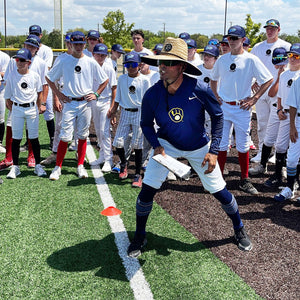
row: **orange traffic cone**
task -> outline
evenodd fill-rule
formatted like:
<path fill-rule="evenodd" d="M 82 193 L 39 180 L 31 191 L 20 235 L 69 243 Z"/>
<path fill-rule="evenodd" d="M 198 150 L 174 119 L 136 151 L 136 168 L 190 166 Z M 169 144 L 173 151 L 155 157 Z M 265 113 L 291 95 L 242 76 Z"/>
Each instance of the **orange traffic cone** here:
<path fill-rule="evenodd" d="M 119 215 L 123 212 L 122 211 L 112 206 L 110 206 L 106 208 L 102 211 L 101 210 L 101 215 L 108 216 L 112 216 Z"/>

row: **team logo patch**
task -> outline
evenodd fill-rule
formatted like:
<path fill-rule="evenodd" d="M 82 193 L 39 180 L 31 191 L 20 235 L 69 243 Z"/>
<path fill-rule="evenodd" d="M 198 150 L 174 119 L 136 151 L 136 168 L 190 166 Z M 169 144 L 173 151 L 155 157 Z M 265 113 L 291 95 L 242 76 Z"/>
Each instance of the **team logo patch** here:
<path fill-rule="evenodd" d="M 209 83 L 210 81 L 209 77 L 205 77 L 204 80 L 205 83 Z"/>
<path fill-rule="evenodd" d="M 182 121 L 184 116 L 183 110 L 180 108 L 174 108 L 170 110 L 168 114 L 170 118 L 174 123 L 178 123 Z"/>
<path fill-rule="evenodd" d="M 25 89 L 28 87 L 28 86 L 26 82 L 22 82 L 21 85 L 22 88 Z"/>
<path fill-rule="evenodd" d="M 234 63 L 233 62 L 230 66 L 230 71 L 234 72 L 236 69 L 236 64 Z"/>
<path fill-rule="evenodd" d="M 164 48 L 165 51 L 168 52 L 172 50 L 172 44 L 166 44 Z"/>
<path fill-rule="evenodd" d="M 291 78 L 289 81 L 288 79 L 287 86 L 290 87 L 291 87 L 291 86 L 293 82 L 293 80 Z"/>
<path fill-rule="evenodd" d="M 129 93 L 131 94 L 135 94 L 136 89 L 135 86 L 130 86 L 129 89 Z"/>
<path fill-rule="evenodd" d="M 267 56 L 271 55 L 272 51 L 269 49 L 267 50 L 266 51 L 266 55 L 269 55 Z"/>
<path fill-rule="evenodd" d="M 75 72 L 80 73 L 81 71 L 81 67 L 80 66 L 76 66 L 75 68 Z"/>

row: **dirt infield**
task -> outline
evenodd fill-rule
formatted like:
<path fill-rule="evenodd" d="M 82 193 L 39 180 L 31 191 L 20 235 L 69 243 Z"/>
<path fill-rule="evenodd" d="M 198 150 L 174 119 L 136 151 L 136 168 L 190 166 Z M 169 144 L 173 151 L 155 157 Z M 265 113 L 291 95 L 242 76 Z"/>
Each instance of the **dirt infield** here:
<path fill-rule="evenodd" d="M 187 181 L 181 181 L 165 182 L 155 197 L 156 202 L 206 246 L 235 272 L 261 296 L 267 299 L 300 299 L 299 276 L 300 265 L 299 256 L 300 207 L 295 200 L 290 200 L 283 203 L 274 202 L 273 197 L 277 191 L 264 187 L 263 182 L 268 178 L 268 174 L 252 178 L 253 183 L 260 193 L 257 197 L 240 191 L 238 187 L 240 172 L 236 149 L 231 149 L 227 162 L 229 173 L 225 178 L 228 188 L 236 197 L 242 219 L 254 245 L 253 250 L 249 252 L 241 252 L 233 242 L 233 231 L 231 222 L 222 209 L 218 201 L 209 194 L 205 192 L 198 177 L 194 177 Z M 254 121 L 253 139 L 257 146 L 255 126 Z M 133 165 L 128 172 L 133 176 Z M 270 165 L 268 170 L 274 170 L 274 165 Z M 251 151 L 250 157 L 255 156 L 255 151 Z"/>

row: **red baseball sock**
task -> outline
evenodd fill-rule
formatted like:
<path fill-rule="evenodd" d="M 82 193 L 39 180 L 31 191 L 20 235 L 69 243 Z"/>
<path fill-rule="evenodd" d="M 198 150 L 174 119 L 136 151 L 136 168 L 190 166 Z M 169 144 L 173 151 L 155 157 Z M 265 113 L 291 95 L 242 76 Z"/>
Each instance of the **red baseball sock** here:
<path fill-rule="evenodd" d="M 28 160 L 30 157 L 34 157 L 34 155 L 31 141 L 29 140 L 31 139 L 27 139 L 28 145 Z"/>
<path fill-rule="evenodd" d="M 57 166 L 61 167 L 65 156 L 67 151 L 68 146 L 68 142 L 63 142 L 65 141 L 60 140 L 57 151 L 56 166 Z"/>
<path fill-rule="evenodd" d="M 218 161 L 222 174 L 223 174 L 224 169 L 227 158 L 227 151 L 219 151 L 218 154 Z"/>
<path fill-rule="evenodd" d="M 243 179 L 248 178 L 249 162 L 249 151 L 245 153 L 238 152 L 238 156 L 241 170 L 241 179 Z"/>
<path fill-rule="evenodd" d="M 78 139 L 78 166 L 84 164 L 84 160 L 86 153 L 87 144 L 87 140 Z"/>
<path fill-rule="evenodd" d="M 12 155 L 12 127 L 8 126 L 6 128 L 6 153 L 5 157 L 7 161 L 11 161 L 13 160 Z"/>

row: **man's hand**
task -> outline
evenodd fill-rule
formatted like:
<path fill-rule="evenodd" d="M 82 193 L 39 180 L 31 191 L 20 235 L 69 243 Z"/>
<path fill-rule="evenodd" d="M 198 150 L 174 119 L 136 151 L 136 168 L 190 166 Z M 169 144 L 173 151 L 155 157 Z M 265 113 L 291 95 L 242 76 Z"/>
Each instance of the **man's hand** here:
<path fill-rule="evenodd" d="M 298 134 L 297 130 L 295 126 L 290 126 L 290 139 L 292 143 L 296 143 L 296 142 L 298 138 Z"/>
<path fill-rule="evenodd" d="M 208 153 L 207 153 L 204 158 L 202 163 L 202 167 L 204 167 L 208 162 L 208 168 L 204 173 L 204 174 L 208 174 L 212 172 L 215 168 L 217 163 L 217 156 L 216 154 Z"/>
<path fill-rule="evenodd" d="M 88 103 L 89 102 L 97 99 L 96 95 L 93 93 L 91 93 L 87 95 L 86 94 L 85 99 Z"/>
<path fill-rule="evenodd" d="M 164 147 L 160 146 L 159 146 L 155 148 L 154 151 L 154 155 L 160 154 L 164 156 L 166 156 L 164 149 Z"/>
<path fill-rule="evenodd" d="M 11 111 L 12 109 L 13 102 L 9 99 L 6 99 L 6 105 L 7 109 Z"/>
<path fill-rule="evenodd" d="M 44 105 L 40 105 L 39 110 L 39 114 L 43 114 L 46 110 L 46 106 Z"/>
<path fill-rule="evenodd" d="M 240 101 L 240 108 L 244 110 L 248 110 L 251 109 L 252 106 L 256 104 L 257 100 L 255 97 L 249 97 L 245 99 Z"/>

